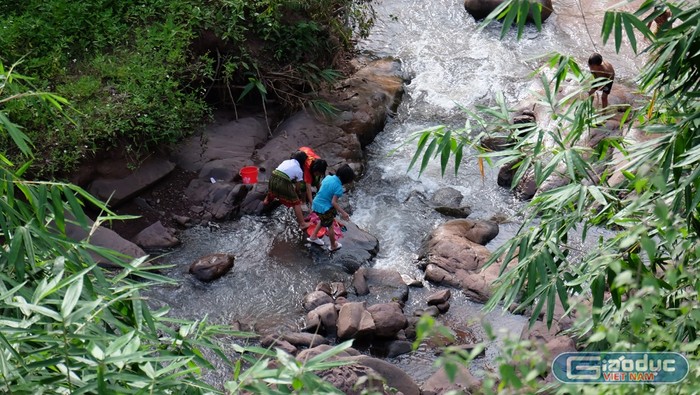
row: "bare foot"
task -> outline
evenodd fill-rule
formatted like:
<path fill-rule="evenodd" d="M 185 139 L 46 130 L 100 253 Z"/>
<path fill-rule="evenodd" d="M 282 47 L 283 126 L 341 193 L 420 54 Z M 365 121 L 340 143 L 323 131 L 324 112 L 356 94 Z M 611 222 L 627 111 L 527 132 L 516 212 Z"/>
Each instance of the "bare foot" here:
<path fill-rule="evenodd" d="M 311 223 L 307 222 L 303 222 L 305 223 L 300 224 L 300 228 L 301 230 L 305 230 L 311 226 Z"/>

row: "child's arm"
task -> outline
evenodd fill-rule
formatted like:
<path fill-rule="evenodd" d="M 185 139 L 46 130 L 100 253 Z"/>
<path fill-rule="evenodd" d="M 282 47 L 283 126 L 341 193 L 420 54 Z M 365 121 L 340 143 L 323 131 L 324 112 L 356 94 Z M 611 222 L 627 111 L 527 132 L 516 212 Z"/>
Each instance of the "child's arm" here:
<path fill-rule="evenodd" d="M 311 183 L 306 182 L 306 190 L 307 200 L 309 205 L 311 204 L 313 200 L 312 193 L 312 187 Z"/>
<path fill-rule="evenodd" d="M 349 220 L 349 216 L 348 213 L 343 210 L 338 203 L 338 196 L 334 195 L 332 199 L 332 205 L 341 216 L 341 218 L 345 220 Z"/>

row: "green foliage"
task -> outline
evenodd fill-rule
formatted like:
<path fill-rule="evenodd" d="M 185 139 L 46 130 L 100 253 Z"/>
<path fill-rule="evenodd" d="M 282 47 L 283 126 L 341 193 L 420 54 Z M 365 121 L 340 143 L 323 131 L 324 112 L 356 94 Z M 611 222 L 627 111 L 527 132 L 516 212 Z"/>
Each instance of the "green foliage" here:
<path fill-rule="evenodd" d="M 368 27 L 372 22 L 370 5 L 346 0 L 323 1 L 319 0 L 217 0 L 203 3 L 195 0 L 113 1 L 28 0 L 18 4 L 0 3 L 0 24 L 4 33 L 0 36 L 0 64 L 16 64 L 22 74 L 36 76 L 33 81 L 24 81 L 26 90 L 40 91 L 51 90 L 70 100 L 73 106 L 68 109 L 72 122 L 43 107 L 14 101 L 5 107 L 6 113 L 25 127 L 25 132 L 35 143 L 41 159 L 33 163 L 31 173 L 53 175 L 66 170 L 99 150 L 126 147 L 137 153 L 145 153 L 178 141 L 204 122 L 210 112 L 208 101 L 214 87 L 223 86 L 233 104 L 248 99 L 251 87 L 265 101 L 277 99 L 283 105 L 296 109 L 317 98 L 315 92 L 328 75 L 324 70 L 332 69 L 339 54 L 352 49 L 351 32 L 353 21 Z M 0 149 L 15 161 L 21 154 L 8 140 L 0 137 Z"/>
<path fill-rule="evenodd" d="M 304 362 L 298 361 L 292 356 L 279 349 L 275 351 L 254 347 L 243 348 L 239 350 L 242 354 L 242 360 L 237 362 L 233 380 L 224 385 L 230 393 L 249 392 L 259 394 L 299 394 L 303 393 L 312 394 L 318 393 L 329 394 L 343 394 L 339 390 L 329 383 L 320 379 L 315 373 L 336 367 L 348 365 L 348 361 L 330 361 L 332 357 L 336 356 L 351 346 L 353 341 L 346 341 Z M 241 372 L 242 361 L 249 362 L 251 367 L 244 372 Z"/>
<path fill-rule="evenodd" d="M 589 146 L 590 133 L 612 115 L 595 109 L 585 93 L 602 82 L 584 77 L 574 59 L 555 53 L 545 66 L 552 71 L 540 73 L 543 93 L 538 102 L 549 110 L 547 119 L 531 125 L 510 125 L 511 112 L 498 97 L 496 107 L 466 114 L 483 129 L 477 136 L 468 128 L 454 131 L 439 127 L 417 133 L 418 148 L 411 165 L 421 160 L 421 172 L 431 158 L 461 152 L 452 147 L 469 146 L 479 148 L 477 143 L 482 136 L 497 134 L 511 138 L 511 149 L 497 152 L 480 151 L 479 158 L 498 159 L 497 165 L 515 164 L 513 187 L 527 175 L 532 176 L 538 188 L 554 176 L 565 179 L 568 184 L 536 194 L 523 213 L 526 217 L 517 235 L 495 251 L 489 263 L 504 262 L 488 308 L 515 303 L 531 309 L 532 323 L 542 312 L 548 325 L 553 322 L 556 302 L 561 304 L 568 315 L 580 314 L 571 332 L 587 350 L 632 351 L 677 351 L 685 354 L 690 363 L 690 373 L 683 383 L 658 387 L 640 386 L 586 386 L 586 393 L 694 393 L 699 390 L 700 274 L 700 113 L 699 89 L 700 7 L 696 2 L 683 2 L 673 5 L 647 0 L 635 12 L 607 11 L 602 30 L 604 41 L 612 37 L 618 50 L 626 38 L 633 50 L 638 51 L 637 33 L 644 36 L 650 58 L 639 77 L 640 87 L 650 100 L 639 107 L 623 107 L 621 133 L 638 132 L 645 137 L 635 142 L 611 135 Z M 666 8 L 672 8 L 672 24 L 653 35 L 645 25 Z M 594 245 L 579 252 L 568 240 L 575 232 Z M 590 239 L 591 228 L 610 230 L 612 235 Z M 561 98 L 555 94 L 568 78 L 574 83 Z M 523 391 L 522 375 L 519 382 L 511 379 L 505 386 Z M 523 14 L 522 10 L 504 7 L 498 15 Z M 513 368 L 501 365 L 503 376 L 513 377 Z M 561 393 L 584 390 L 573 386 L 562 386 Z M 448 160 L 440 160 L 444 172 Z M 505 32 L 511 23 L 504 23 Z"/>
<path fill-rule="evenodd" d="M 98 226 L 107 221 L 130 219 L 126 216 L 118 216 L 81 188 L 70 184 L 27 180 L 22 177 L 30 164 L 15 167 L 6 157 L 0 154 L 0 318 L 0 392 L 14 394 L 73 394 L 96 393 L 138 394 L 151 393 L 218 394 L 224 391 L 209 384 L 202 378 L 205 371 L 218 368 L 208 359 L 215 357 L 234 372 L 233 380 L 225 385 L 229 392 L 248 391 L 273 394 L 294 393 L 340 393 L 313 372 L 347 364 L 328 360 L 351 346 L 349 341 L 302 363 L 283 352 L 243 346 L 234 342 L 234 337 L 243 338 L 251 335 L 233 331 L 226 327 L 208 324 L 206 319 L 191 321 L 168 318 L 166 309 L 153 311 L 141 294 L 144 289 L 174 282 L 156 272 L 163 266 L 150 265 L 145 256 L 134 260 L 113 251 L 89 244 Z M 5 105 L 16 102 L 45 101 L 61 112 L 66 100 L 51 93 L 24 91 L 26 78 L 0 66 L 0 103 Z M 26 158 L 33 158 L 32 141 L 0 106 L 0 132 L 6 133 Z M 88 203 L 104 212 L 93 224 L 82 209 Z M 107 272 L 95 263 L 97 257 L 121 269 L 117 272 Z M 67 236 L 75 229 L 81 229 L 89 236 L 79 241 Z M 79 83 L 87 91 L 93 89 L 94 83 L 88 79 Z M 230 358 L 233 352 L 241 354 L 233 363 Z M 222 348 L 225 339 L 232 350 Z"/>

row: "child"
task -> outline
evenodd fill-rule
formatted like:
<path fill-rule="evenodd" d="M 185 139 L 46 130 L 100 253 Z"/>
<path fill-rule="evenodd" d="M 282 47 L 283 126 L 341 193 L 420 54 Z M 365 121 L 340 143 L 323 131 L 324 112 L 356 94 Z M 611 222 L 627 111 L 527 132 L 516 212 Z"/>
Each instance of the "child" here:
<path fill-rule="evenodd" d="M 300 147 L 298 150 L 307 154 L 306 165 L 304 169 L 304 173 L 303 194 L 302 199 L 305 203 L 312 204 L 313 199 L 312 192 L 312 187 L 320 188 L 320 183 L 325 175 L 327 167 L 327 162 L 319 157 L 310 147 Z"/>
<path fill-rule="evenodd" d="M 667 8 L 664 11 L 662 6 L 656 6 L 653 12 L 659 12 L 663 10 L 663 12 L 652 20 L 648 22 L 647 26 L 650 30 L 652 23 L 656 24 L 652 34 L 657 35 L 662 28 L 669 20 L 672 16 L 671 10 Z"/>
<path fill-rule="evenodd" d="M 303 179 L 303 170 L 307 157 L 304 152 L 298 151 L 292 155 L 292 158 L 284 161 L 273 171 L 268 184 L 268 194 L 262 204 L 267 204 L 274 199 L 278 199 L 281 203 L 287 207 L 291 207 L 294 209 L 297 221 L 302 230 L 309 227 L 310 223 L 306 222 L 303 215 L 301 207 L 301 201 L 296 189 L 296 184 Z"/>
<path fill-rule="evenodd" d="M 594 77 L 607 79 L 609 82 L 602 87 L 602 108 L 606 108 L 608 105 L 608 96 L 612 88 L 615 75 L 612 65 L 606 61 L 604 61 L 601 55 L 597 53 L 593 53 L 589 58 L 588 63 L 590 69 Z M 594 87 L 589 92 L 589 96 L 595 93 L 601 87 Z"/>
<path fill-rule="evenodd" d="M 334 252 L 343 246 L 336 240 L 335 233 L 332 227 L 336 214 L 339 213 L 344 220 L 349 220 L 349 215 L 342 209 L 338 203 L 338 198 L 342 197 L 343 193 L 343 186 L 353 181 L 355 177 L 354 171 L 347 164 L 340 167 L 337 171 L 335 175 L 329 175 L 324 178 L 318 192 L 313 200 L 312 207 L 313 212 L 317 214 L 320 220 L 307 240 L 318 245 L 323 246 L 324 242 L 316 236 L 322 226 L 327 228 L 327 232 L 330 242 L 328 249 Z"/>

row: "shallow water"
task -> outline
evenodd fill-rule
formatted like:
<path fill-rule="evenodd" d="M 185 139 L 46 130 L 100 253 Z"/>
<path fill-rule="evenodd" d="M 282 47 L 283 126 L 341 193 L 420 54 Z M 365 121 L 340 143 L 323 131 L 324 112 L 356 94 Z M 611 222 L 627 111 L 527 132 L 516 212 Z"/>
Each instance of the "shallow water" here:
<path fill-rule="evenodd" d="M 508 103 L 514 106 L 537 87 L 531 74 L 542 62 L 537 58 L 555 50 L 576 56 L 583 63 L 594 49 L 603 51 L 616 68 L 619 80 L 631 80 L 637 71 L 635 58 L 629 51 L 619 54 L 590 37 L 579 11 L 599 12 L 605 8 L 600 1 L 584 1 L 584 5 L 571 1 L 559 2 L 561 11 L 544 24 L 542 33 L 528 26 L 519 42 L 513 31 L 500 41 L 500 24 L 481 30 L 459 1 L 392 0 L 376 2 L 377 20 L 372 35 L 358 44 L 361 51 L 380 56 L 391 56 L 401 60 L 403 69 L 410 78 L 402 103 L 384 130 L 366 150 L 368 161 L 367 171 L 349 194 L 353 221 L 380 240 L 380 250 L 372 265 L 379 268 L 391 268 L 411 277 L 422 278 L 415 261 L 421 244 L 428 232 L 448 219 L 415 199 L 416 192 L 429 197 L 439 188 L 450 186 L 460 191 L 473 211 L 471 219 L 507 218 L 498 235 L 487 247 L 492 250 L 513 236 L 519 225 L 518 211 L 523 205 L 511 192 L 496 185 L 497 169 L 486 167 L 483 178 L 474 157 L 465 157 L 457 176 L 450 167 L 444 178 L 440 176 L 439 163 L 431 163 L 421 176 L 416 170 L 407 171 L 415 144 L 402 145 L 415 131 L 441 124 L 460 127 L 466 119 L 458 105 L 473 109 L 475 104 L 491 104 L 496 93 L 502 91 Z M 168 261 L 177 265 L 168 274 L 181 280 L 180 285 L 153 290 L 151 294 L 154 304 L 168 304 L 176 316 L 197 319 L 206 315 L 218 323 L 241 321 L 260 328 L 298 328 L 303 325 L 301 299 L 321 281 L 348 281 L 348 274 L 330 261 L 328 254 L 303 242 L 289 210 L 279 209 L 271 217 L 244 217 L 239 221 L 222 224 L 219 229 L 197 228 L 186 231 L 182 237 L 183 246 L 168 256 Z M 518 335 L 527 319 L 498 311 L 484 315 L 480 305 L 470 301 L 455 289 L 452 309 L 442 318 L 453 326 L 462 328 L 476 341 L 484 337 L 476 318 L 482 317 L 503 334 Z M 211 284 L 203 285 L 185 274 L 189 263 L 201 256 L 216 252 L 231 252 L 237 257 L 231 273 Z M 426 379 L 432 370 L 433 350 L 422 349 L 393 361 L 419 381 Z M 408 313 L 422 306 L 433 288 L 428 283 L 425 288 L 412 288 L 406 309 Z M 586 19 L 593 37 L 599 37 L 601 14 Z M 486 358 L 477 366 L 486 369 L 498 351 L 497 347 L 489 347 Z"/>

